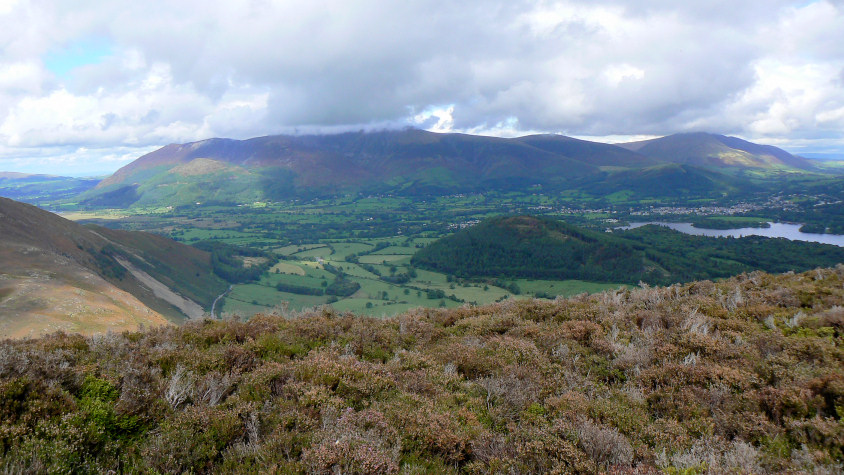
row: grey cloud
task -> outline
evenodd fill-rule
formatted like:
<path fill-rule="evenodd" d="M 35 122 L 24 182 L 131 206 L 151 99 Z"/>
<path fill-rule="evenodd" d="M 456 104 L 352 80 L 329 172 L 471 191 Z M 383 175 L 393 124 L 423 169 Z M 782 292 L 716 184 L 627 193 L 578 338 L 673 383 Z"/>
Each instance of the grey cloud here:
<path fill-rule="evenodd" d="M 42 57 L 45 52 L 79 36 L 98 34 L 113 40 L 116 55 L 99 64 L 79 67 L 61 84 L 44 81 L 42 97 L 62 88 L 97 105 L 96 117 L 109 117 L 106 136 L 72 130 L 56 118 L 38 130 L 38 117 L 15 108 L 17 124 L 0 125 L 0 136 L 17 134 L 31 144 L 91 142 L 120 144 L 122 135 L 139 144 L 198 139 L 208 135 L 252 136 L 291 130 L 333 130 L 406 125 L 413 115 L 431 107 L 453 106 L 453 128 L 474 131 L 515 121 L 522 130 L 563 132 L 575 135 L 662 134 L 704 127 L 716 132 L 743 133 L 777 106 L 795 116 L 794 134 L 809 136 L 813 117 L 844 101 L 844 12 L 841 1 L 810 3 L 780 0 L 707 0 L 680 2 L 665 0 L 530 1 L 478 0 L 458 2 L 403 1 L 235 2 L 209 0 L 71 3 L 41 0 L 18 12 L 10 32 L 0 32 L 0 62 Z M 781 97 L 801 85 L 783 84 L 779 93 L 759 72 L 763 62 L 769 72 L 777 68 L 832 68 L 816 103 Z M 21 103 L 24 93 L 0 90 L 0 105 Z M 134 54 L 139 59 L 131 68 L 126 61 Z M 818 89 L 814 78 L 803 89 Z"/>

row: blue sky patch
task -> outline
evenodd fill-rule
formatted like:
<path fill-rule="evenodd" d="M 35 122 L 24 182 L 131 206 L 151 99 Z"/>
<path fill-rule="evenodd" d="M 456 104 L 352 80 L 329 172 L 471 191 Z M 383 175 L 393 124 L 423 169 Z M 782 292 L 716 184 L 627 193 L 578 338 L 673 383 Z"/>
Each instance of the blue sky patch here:
<path fill-rule="evenodd" d="M 113 45 L 108 39 L 100 37 L 90 37 L 74 41 L 59 49 L 54 50 L 48 53 L 44 59 L 46 68 L 59 77 L 67 78 L 72 70 L 81 66 L 100 63 L 105 58 L 113 54 Z"/>

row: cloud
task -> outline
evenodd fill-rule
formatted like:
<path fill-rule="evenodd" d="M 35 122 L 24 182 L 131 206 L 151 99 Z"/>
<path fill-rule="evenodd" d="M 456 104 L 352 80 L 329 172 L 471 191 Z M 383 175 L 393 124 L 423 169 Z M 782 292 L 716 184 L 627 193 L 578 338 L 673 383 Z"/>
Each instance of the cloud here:
<path fill-rule="evenodd" d="M 65 147 L 85 147 L 107 155 L 122 147 L 147 147 L 219 136 L 240 138 L 284 132 L 334 131 L 415 125 L 435 130 L 507 135 L 529 132 L 554 132 L 593 137 L 663 134 L 702 129 L 803 148 L 814 139 L 844 145 L 844 50 L 844 6 L 840 1 L 710 0 L 679 2 L 666 0 L 596 1 L 467 0 L 462 2 L 340 0 L 227 2 L 223 0 L 75 2 L 0 2 L 0 20 L 9 27 L 0 32 L 0 141 L 7 155 L 35 149 L 67 155 Z"/>

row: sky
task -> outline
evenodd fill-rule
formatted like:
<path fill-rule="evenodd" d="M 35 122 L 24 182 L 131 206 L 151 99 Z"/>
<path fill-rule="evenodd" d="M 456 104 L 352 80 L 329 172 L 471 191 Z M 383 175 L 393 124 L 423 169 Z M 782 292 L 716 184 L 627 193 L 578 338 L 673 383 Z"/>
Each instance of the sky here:
<path fill-rule="evenodd" d="M 143 154 L 169 143 L 182 143 L 214 137 L 244 138 L 283 133 L 328 133 L 413 126 L 433 131 L 513 136 L 535 133 L 557 133 L 611 143 L 692 131 L 720 133 L 782 147 L 791 152 L 844 158 L 844 0 L 796 1 L 772 0 L 627 0 L 557 1 L 551 0 L 371 1 L 367 0 L 245 1 L 0 0 L 0 170 L 78 176 L 107 174 Z"/>

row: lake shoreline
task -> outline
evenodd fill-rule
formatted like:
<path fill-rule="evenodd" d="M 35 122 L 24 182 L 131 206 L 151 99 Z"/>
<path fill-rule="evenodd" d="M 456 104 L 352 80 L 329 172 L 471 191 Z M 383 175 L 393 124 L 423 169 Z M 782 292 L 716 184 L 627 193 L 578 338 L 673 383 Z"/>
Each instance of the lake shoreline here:
<path fill-rule="evenodd" d="M 632 222 L 627 226 L 618 227 L 613 230 L 629 230 L 648 225 L 657 225 L 669 228 L 686 234 L 713 237 L 732 237 L 737 238 L 749 236 L 759 236 L 773 238 L 783 238 L 791 240 L 835 245 L 844 248 L 844 235 L 830 234 L 808 233 L 800 231 L 801 223 L 768 222 L 769 226 L 765 228 L 757 227 L 747 227 L 727 229 L 713 229 L 697 227 L 691 222 L 674 222 L 650 221 L 648 222 Z"/>

